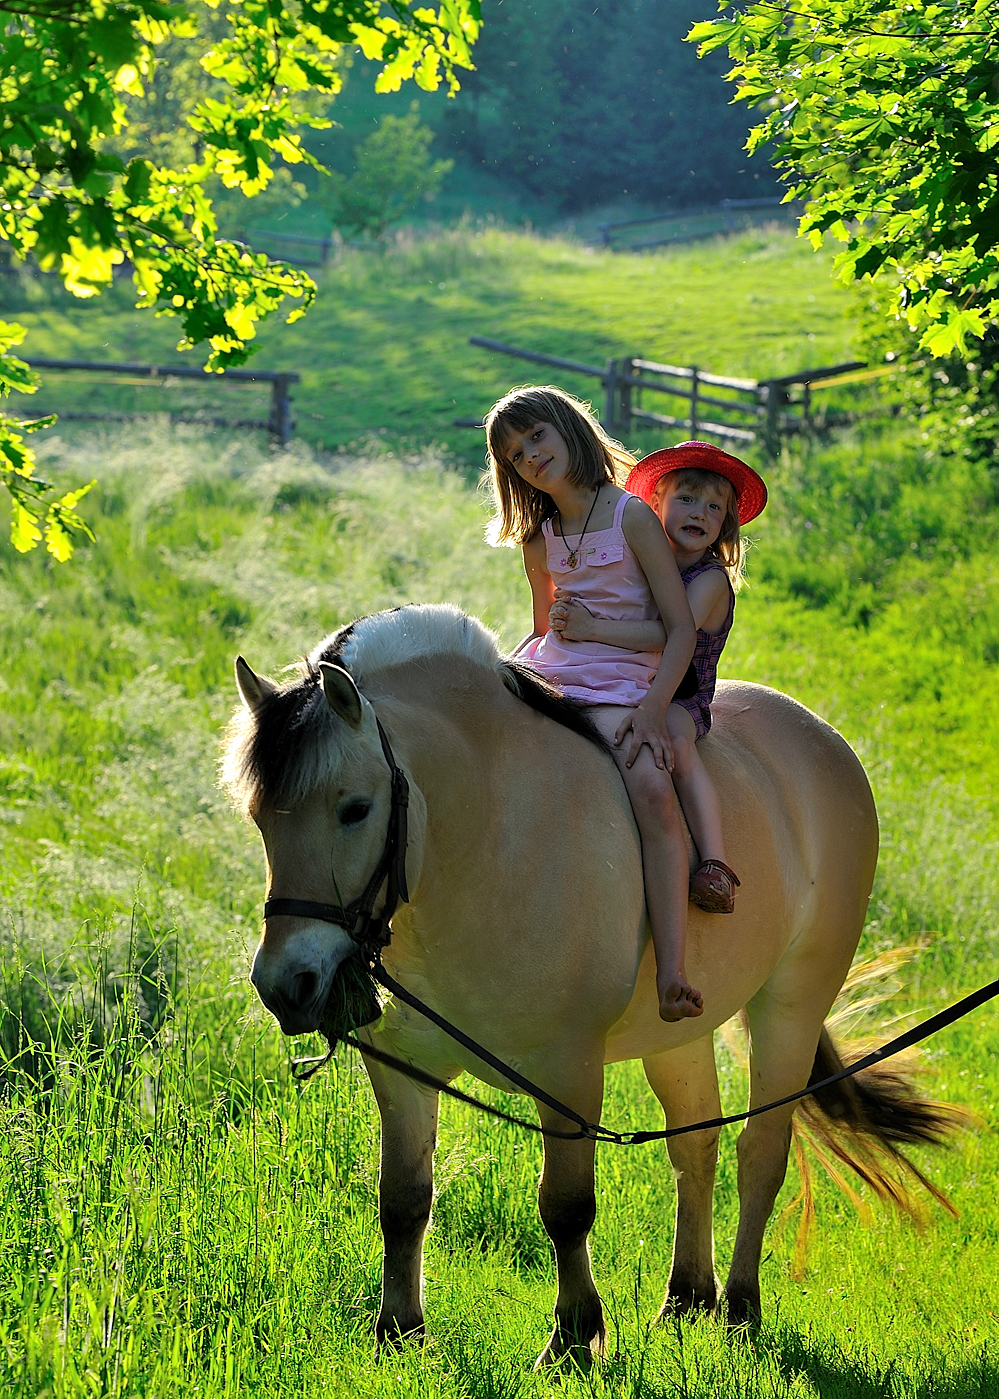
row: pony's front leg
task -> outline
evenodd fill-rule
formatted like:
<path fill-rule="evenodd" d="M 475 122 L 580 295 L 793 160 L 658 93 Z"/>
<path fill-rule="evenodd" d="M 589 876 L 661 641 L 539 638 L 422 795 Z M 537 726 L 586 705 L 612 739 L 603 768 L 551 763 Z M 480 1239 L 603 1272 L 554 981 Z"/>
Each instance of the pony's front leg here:
<path fill-rule="evenodd" d="M 535 1367 L 548 1367 L 567 1359 L 585 1369 L 602 1352 L 605 1332 L 602 1305 L 592 1277 L 588 1239 L 596 1214 L 594 1166 L 595 1142 L 587 1139 L 568 1141 L 546 1136 L 544 1151 L 544 1166 L 539 1188 L 539 1207 L 542 1221 L 555 1250 L 558 1288 L 552 1334 Z M 578 1080 L 574 1088 L 553 1092 L 592 1121 L 598 1120 L 602 1093 L 602 1070 L 597 1091 L 580 1092 Z M 539 1104 L 539 1114 L 544 1128 L 573 1133 L 577 1126 Z"/>
<path fill-rule="evenodd" d="M 436 1139 L 439 1094 L 369 1060 L 366 1064 L 378 1104 L 381 1121 L 381 1153 L 379 1183 L 379 1211 L 383 1240 L 382 1300 L 376 1326 L 376 1346 L 396 1343 L 405 1337 L 422 1337 L 424 1321 L 422 1299 L 422 1245 L 431 1210 L 433 1187 L 433 1155 Z"/>

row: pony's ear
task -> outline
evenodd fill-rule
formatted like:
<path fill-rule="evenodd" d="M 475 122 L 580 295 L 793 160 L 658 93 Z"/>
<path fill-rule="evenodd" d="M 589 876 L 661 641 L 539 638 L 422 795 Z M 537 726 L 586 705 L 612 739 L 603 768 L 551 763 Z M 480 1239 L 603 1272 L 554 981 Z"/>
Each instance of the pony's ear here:
<path fill-rule="evenodd" d="M 318 662 L 324 694 L 332 710 L 353 728 L 360 729 L 363 717 L 363 703 L 362 698 L 352 678 L 347 671 L 340 667 L 326 662 Z"/>
<path fill-rule="evenodd" d="M 240 654 L 235 660 L 235 676 L 238 689 L 245 707 L 252 713 L 257 711 L 279 688 L 271 681 L 264 677 L 256 674 Z"/>

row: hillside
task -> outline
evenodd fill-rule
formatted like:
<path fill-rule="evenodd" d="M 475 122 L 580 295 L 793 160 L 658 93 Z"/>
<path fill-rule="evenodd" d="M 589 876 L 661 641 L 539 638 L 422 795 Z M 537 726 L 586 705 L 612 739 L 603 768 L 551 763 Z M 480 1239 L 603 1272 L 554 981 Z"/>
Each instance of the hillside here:
<path fill-rule="evenodd" d="M 787 233 L 766 231 L 636 255 L 618 255 L 575 243 L 486 227 L 452 230 L 430 238 L 406 238 L 382 251 L 344 250 L 335 265 L 319 275 L 319 302 L 304 321 L 292 326 L 269 322 L 262 331 L 255 366 L 301 372 L 294 405 L 300 438 L 322 450 L 338 449 L 376 432 L 395 444 L 441 443 L 470 463 L 481 459 L 476 437 L 451 425 L 454 417 L 476 416 L 513 383 L 529 381 L 533 368 L 525 363 L 467 346 L 472 334 L 595 364 L 625 353 L 759 378 L 851 358 L 850 298 L 830 277 L 830 260 Z M 46 280 L 0 288 L 4 312 L 29 325 L 28 355 L 161 362 L 175 360 L 176 324 L 133 310 L 127 280 L 91 303 L 75 301 Z M 43 407 L 96 411 L 193 407 L 210 404 L 230 417 L 256 415 L 267 406 L 260 390 L 176 387 L 167 392 L 147 386 L 72 383 L 53 374 L 37 401 Z M 600 392 L 592 378 L 566 376 L 563 385 L 588 397 Z"/>

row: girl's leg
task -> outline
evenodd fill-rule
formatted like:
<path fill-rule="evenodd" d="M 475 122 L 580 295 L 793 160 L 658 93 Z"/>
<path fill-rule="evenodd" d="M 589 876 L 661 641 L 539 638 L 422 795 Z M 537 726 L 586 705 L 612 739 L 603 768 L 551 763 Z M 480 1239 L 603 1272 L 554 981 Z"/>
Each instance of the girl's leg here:
<path fill-rule="evenodd" d="M 667 712 L 667 725 L 674 753 L 673 781 L 686 819 L 699 853 L 700 864 L 690 882 L 689 899 L 705 911 L 716 913 L 731 913 L 734 909 L 734 899 L 739 880 L 726 863 L 719 801 L 716 788 L 697 749 L 697 733 L 693 718 L 682 705 L 672 703 Z"/>
<path fill-rule="evenodd" d="M 667 725 L 674 753 L 673 782 L 701 861 L 714 860 L 726 863 L 719 801 L 716 788 L 697 750 L 696 742 L 697 736 L 693 718 L 685 708 L 674 703 L 667 710 Z"/>
<path fill-rule="evenodd" d="M 689 873 L 680 808 L 669 773 L 657 767 L 650 749 L 644 748 L 630 769 L 625 766 L 623 752 L 612 745 L 624 711 L 618 706 L 596 706 L 589 712 L 601 733 L 608 739 L 625 783 L 641 836 L 646 901 L 657 965 L 657 985 L 661 1017 L 670 1022 L 703 1013 L 702 995 L 690 986 L 684 971 Z"/>

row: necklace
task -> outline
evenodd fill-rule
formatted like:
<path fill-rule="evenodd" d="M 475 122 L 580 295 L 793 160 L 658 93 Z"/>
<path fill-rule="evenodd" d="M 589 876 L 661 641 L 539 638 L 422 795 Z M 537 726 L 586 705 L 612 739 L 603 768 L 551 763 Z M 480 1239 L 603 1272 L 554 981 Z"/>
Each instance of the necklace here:
<path fill-rule="evenodd" d="M 570 569 L 575 569 L 579 561 L 579 553 L 595 506 L 600 493 L 600 489 L 598 486 L 577 545 L 574 549 L 569 549 L 563 532 L 560 511 L 558 511 L 558 528 L 560 537 L 567 550 L 567 562 Z"/>

